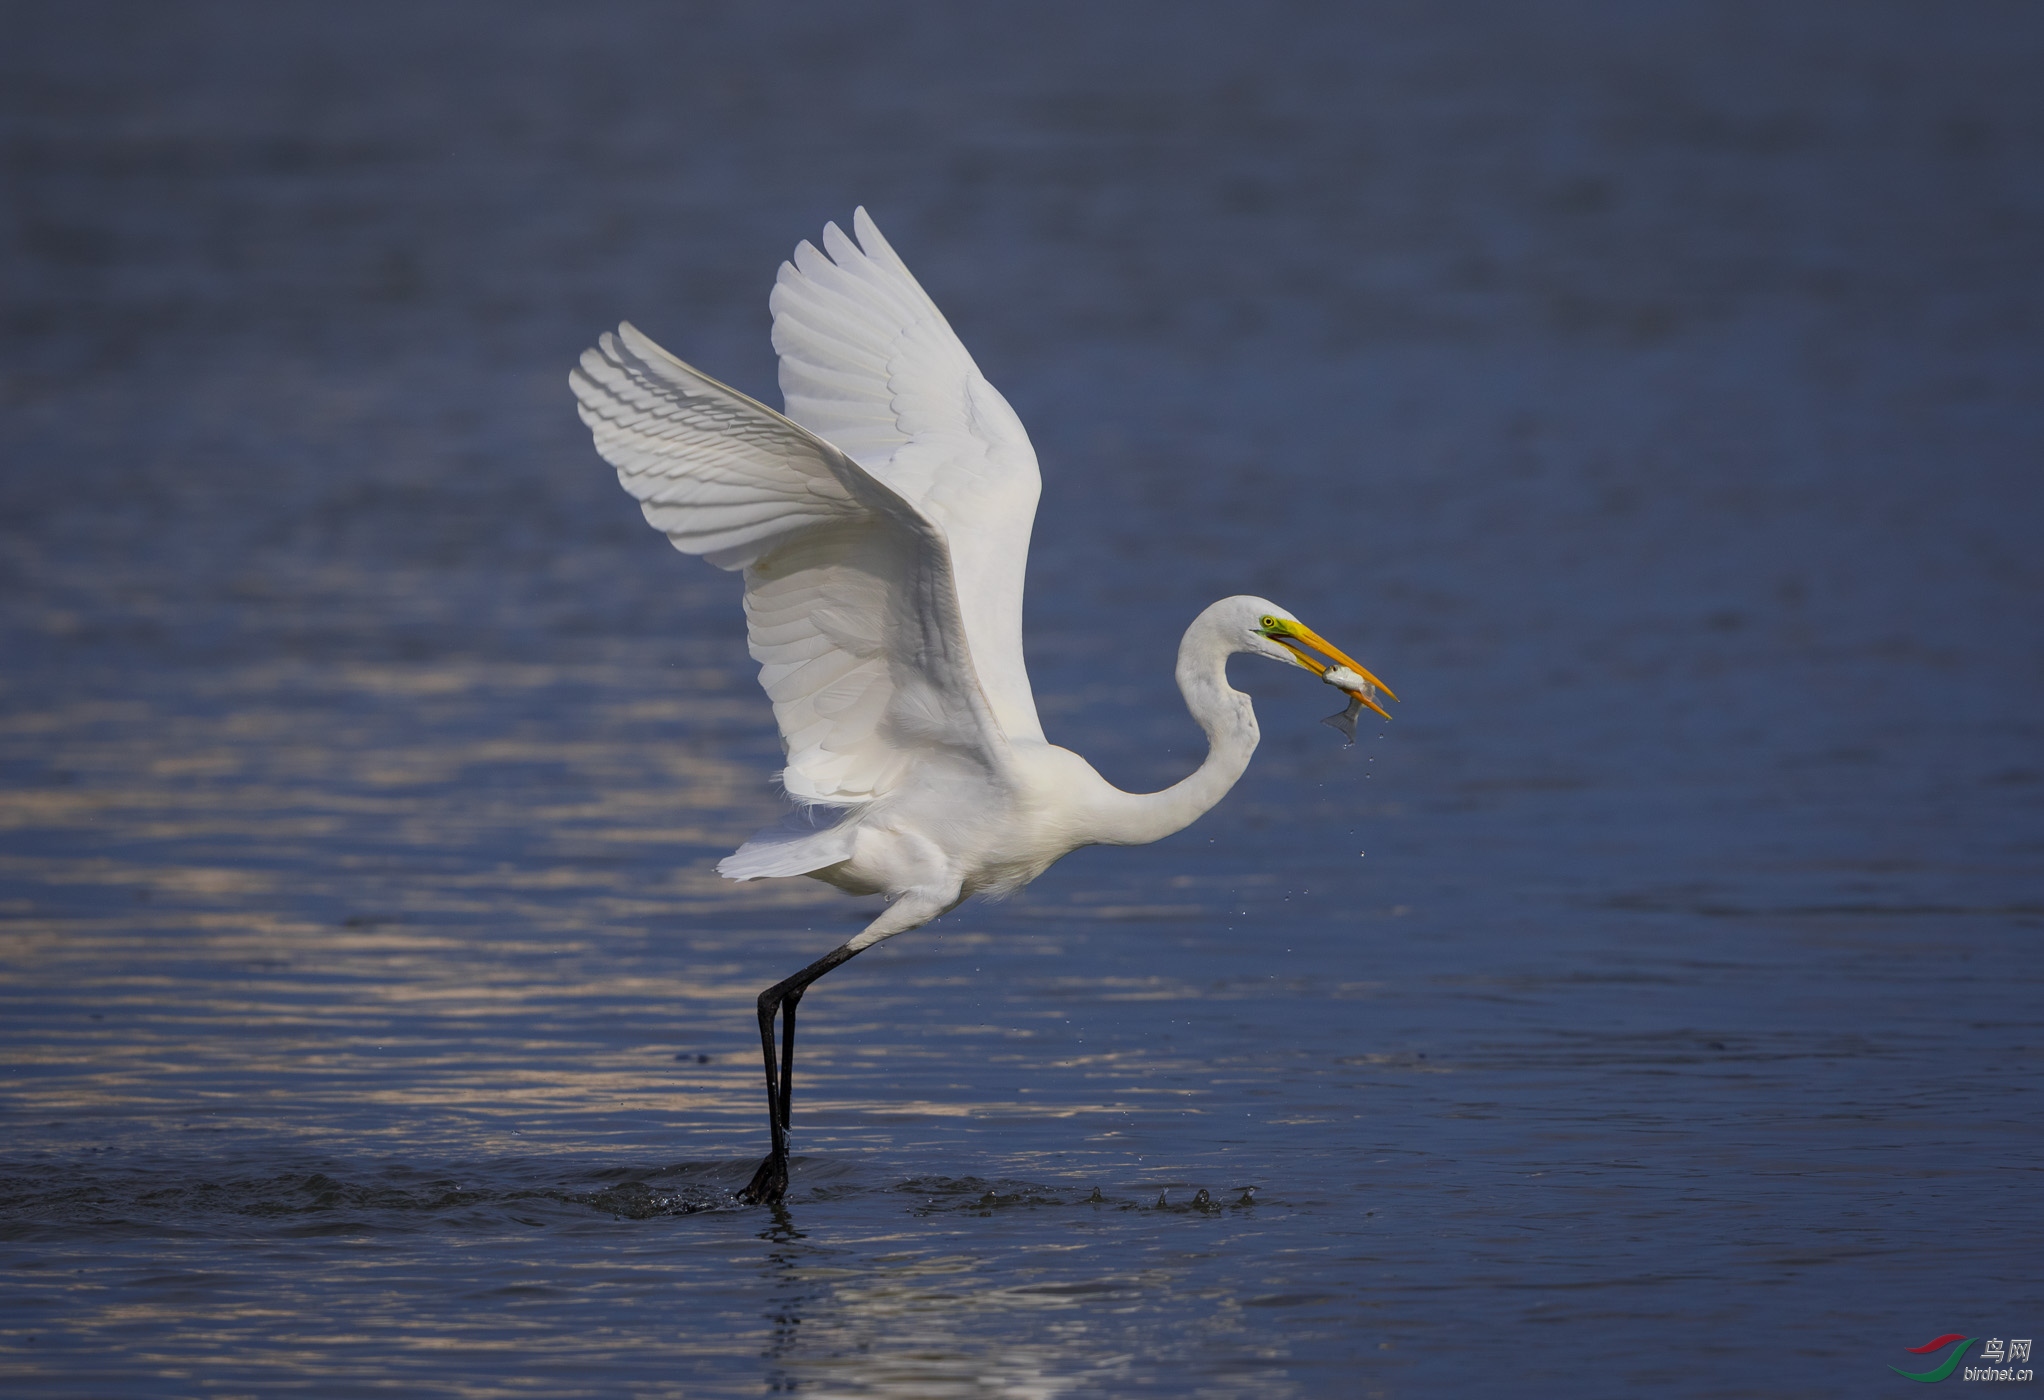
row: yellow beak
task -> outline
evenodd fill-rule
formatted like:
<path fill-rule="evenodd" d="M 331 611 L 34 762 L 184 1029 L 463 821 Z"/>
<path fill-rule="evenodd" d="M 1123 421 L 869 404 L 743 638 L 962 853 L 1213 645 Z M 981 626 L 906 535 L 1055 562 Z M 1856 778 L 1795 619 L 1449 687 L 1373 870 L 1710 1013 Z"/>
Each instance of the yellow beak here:
<path fill-rule="evenodd" d="M 1281 620 L 1267 635 L 1291 651 L 1303 667 L 1323 676 L 1336 665 L 1345 667 L 1363 678 L 1368 685 L 1394 701 L 1398 698 L 1393 691 L 1365 667 L 1296 620 Z M 1365 706 L 1389 720 L 1389 715 L 1367 690 L 1353 690 L 1343 687 L 1344 691 Z M 1307 647 L 1332 660 L 1332 665 L 1307 654 Z"/>

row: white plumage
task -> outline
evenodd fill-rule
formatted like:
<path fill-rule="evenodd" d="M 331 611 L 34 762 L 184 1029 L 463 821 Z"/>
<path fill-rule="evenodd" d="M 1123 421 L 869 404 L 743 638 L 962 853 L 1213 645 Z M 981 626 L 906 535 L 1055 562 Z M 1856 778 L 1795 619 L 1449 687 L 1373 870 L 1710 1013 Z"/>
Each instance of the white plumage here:
<path fill-rule="evenodd" d="M 1009 891 L 1082 844 L 1150 842 L 1181 828 L 1220 800 L 1245 768 L 1258 736 L 1248 698 L 1226 684 L 1226 658 L 1248 652 L 1332 675 L 1372 710 L 1382 683 L 1282 610 L 1259 597 L 1226 598 L 1199 615 L 1181 643 L 1177 676 L 1190 710 L 1211 739 L 1207 760 L 1189 778 L 1158 794 L 1125 794 L 1043 735 L 1022 657 L 1021 618 L 1027 551 L 1041 483 L 1035 455 L 1016 413 L 980 372 L 944 318 L 861 208 L 851 238 L 827 225 L 821 251 L 805 241 L 781 270 L 771 300 L 785 416 L 678 361 L 628 324 L 584 354 L 570 380 L 599 452 L 675 548 L 744 574 L 748 639 L 788 753 L 782 782 L 800 809 L 719 864 L 735 879 L 808 874 L 856 892 L 886 894 L 891 906 L 859 935 L 759 998 L 773 1145 L 747 1194 L 774 1200 L 784 1191 L 795 1008 L 809 983 L 872 943 L 926 922 L 972 894 Z M 783 1016 L 783 1052 L 777 1077 L 773 1025 Z"/>

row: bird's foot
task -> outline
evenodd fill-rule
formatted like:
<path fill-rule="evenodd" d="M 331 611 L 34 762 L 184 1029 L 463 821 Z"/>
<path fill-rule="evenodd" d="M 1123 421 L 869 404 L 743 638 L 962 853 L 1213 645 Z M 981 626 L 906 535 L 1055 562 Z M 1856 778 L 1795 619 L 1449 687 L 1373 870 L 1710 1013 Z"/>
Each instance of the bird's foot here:
<path fill-rule="evenodd" d="M 747 1186 L 740 1194 L 740 1199 L 747 1204 L 778 1204 L 783 1199 L 788 1183 L 787 1157 L 784 1153 L 770 1153 L 762 1161 Z"/>

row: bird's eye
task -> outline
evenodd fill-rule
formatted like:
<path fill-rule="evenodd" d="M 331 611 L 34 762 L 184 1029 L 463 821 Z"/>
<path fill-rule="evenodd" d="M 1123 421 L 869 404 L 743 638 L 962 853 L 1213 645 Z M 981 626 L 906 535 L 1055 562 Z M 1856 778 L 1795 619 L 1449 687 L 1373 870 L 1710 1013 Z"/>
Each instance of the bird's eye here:
<path fill-rule="evenodd" d="M 1267 616 L 1261 617 L 1260 624 L 1261 628 L 1266 631 L 1274 631 L 1278 629 L 1279 625 L 1278 619 L 1273 616 Z"/>

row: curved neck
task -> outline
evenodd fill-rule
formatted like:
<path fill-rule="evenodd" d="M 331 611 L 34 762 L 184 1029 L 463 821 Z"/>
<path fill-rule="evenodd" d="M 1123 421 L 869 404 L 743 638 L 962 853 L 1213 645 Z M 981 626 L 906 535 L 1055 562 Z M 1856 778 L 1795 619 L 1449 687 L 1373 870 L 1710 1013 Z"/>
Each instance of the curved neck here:
<path fill-rule="evenodd" d="M 1246 769 L 1261 736 L 1249 697 L 1228 685 L 1225 667 L 1234 649 L 1204 613 L 1187 631 L 1181 643 L 1175 675 L 1189 712 L 1208 736 L 1209 750 L 1199 769 L 1175 785 L 1153 794 L 1131 794 L 1115 789 L 1098 840 L 1106 844 L 1141 844 L 1156 841 L 1186 827 L 1217 804 L 1232 788 Z"/>

